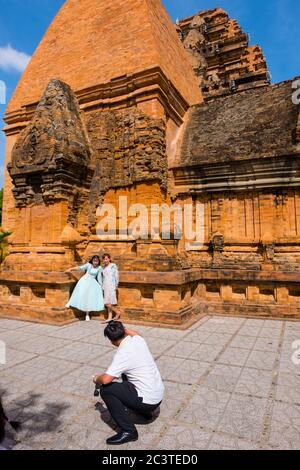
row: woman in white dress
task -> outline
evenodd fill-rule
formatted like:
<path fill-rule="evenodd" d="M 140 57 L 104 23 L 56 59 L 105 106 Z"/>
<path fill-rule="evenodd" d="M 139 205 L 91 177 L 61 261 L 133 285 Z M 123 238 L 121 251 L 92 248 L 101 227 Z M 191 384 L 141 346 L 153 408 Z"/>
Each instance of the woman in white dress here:
<path fill-rule="evenodd" d="M 117 265 L 114 263 L 112 263 L 111 256 L 107 253 L 103 255 L 102 259 L 104 263 L 104 267 L 102 273 L 103 280 L 104 302 L 106 308 L 108 313 L 107 323 L 113 319 L 113 314 L 115 314 L 114 320 L 118 320 L 123 312 L 121 308 L 117 306 L 118 302 L 117 297 L 117 291 L 119 283 L 119 271 Z"/>
<path fill-rule="evenodd" d="M 86 273 L 78 282 L 66 307 L 69 308 L 75 308 L 86 313 L 86 321 L 90 321 L 90 312 L 99 312 L 105 310 L 104 303 L 102 285 L 102 270 L 100 259 L 98 256 L 94 256 L 90 261 L 90 262 L 82 266 L 75 268 L 71 268 L 65 272 L 69 273 L 76 270 L 85 272 Z"/>

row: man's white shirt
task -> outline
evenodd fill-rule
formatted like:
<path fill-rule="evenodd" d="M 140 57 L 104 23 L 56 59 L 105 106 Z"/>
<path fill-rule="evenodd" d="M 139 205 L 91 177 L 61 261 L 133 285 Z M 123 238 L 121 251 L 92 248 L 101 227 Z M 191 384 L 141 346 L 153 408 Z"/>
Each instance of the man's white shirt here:
<path fill-rule="evenodd" d="M 164 393 L 164 387 L 161 376 L 145 340 L 141 336 L 135 335 L 137 336 L 127 336 L 120 344 L 111 364 L 106 373 L 113 377 L 119 378 L 125 373 L 129 381 L 135 386 L 139 397 L 143 397 L 143 403 L 153 405 L 160 403 L 162 401 Z"/>

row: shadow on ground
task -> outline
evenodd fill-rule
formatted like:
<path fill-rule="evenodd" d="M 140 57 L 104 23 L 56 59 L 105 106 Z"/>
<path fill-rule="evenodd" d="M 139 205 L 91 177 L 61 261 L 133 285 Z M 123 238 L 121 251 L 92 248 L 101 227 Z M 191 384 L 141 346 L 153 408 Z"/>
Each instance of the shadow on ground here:
<path fill-rule="evenodd" d="M 45 402 L 44 395 L 32 392 L 27 393 L 11 401 L 9 397 L 9 393 L 0 387 L 0 394 L 8 419 L 12 421 L 18 421 L 21 427 L 20 431 L 16 433 L 8 424 L 6 428 L 6 440 L 9 441 L 10 447 L 23 442 L 27 445 L 34 442 L 41 442 L 46 441 L 49 436 L 53 437 L 53 433 L 62 432 L 64 427 L 63 414 L 72 405 L 62 402 Z"/>

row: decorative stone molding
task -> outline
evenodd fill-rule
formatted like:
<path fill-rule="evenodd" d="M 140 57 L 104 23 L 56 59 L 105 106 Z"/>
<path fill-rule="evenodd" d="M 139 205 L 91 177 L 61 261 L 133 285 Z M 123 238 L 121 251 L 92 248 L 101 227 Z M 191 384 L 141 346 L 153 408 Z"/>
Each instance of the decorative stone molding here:
<path fill-rule="evenodd" d="M 117 109 L 136 105 L 140 103 L 154 99 L 158 100 L 166 110 L 166 114 L 172 118 L 179 125 L 181 125 L 185 114 L 189 107 L 188 103 L 176 89 L 159 67 L 154 67 L 143 71 L 120 77 L 100 85 L 75 92 L 80 108 L 85 111 L 98 109 L 102 110 Z M 7 125 L 4 130 L 7 135 L 11 135 L 19 132 L 32 118 L 35 112 L 38 103 L 33 103 L 23 106 L 21 109 L 6 114 L 4 119 Z"/>
<path fill-rule="evenodd" d="M 63 200 L 70 200 L 83 189 L 87 190 L 92 176 L 93 170 L 91 166 L 91 151 L 84 125 L 81 119 L 79 107 L 75 97 L 69 86 L 58 80 L 51 80 L 30 122 L 25 129 L 21 132 L 13 149 L 11 162 L 7 166 L 14 185 L 13 193 L 15 197 L 17 208 L 44 203 L 48 204 Z"/>

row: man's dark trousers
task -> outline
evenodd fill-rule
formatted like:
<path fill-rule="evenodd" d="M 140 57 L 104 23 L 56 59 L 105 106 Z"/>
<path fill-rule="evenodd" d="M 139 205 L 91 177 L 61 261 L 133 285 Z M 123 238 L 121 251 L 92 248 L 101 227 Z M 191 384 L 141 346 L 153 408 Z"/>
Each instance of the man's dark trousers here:
<path fill-rule="evenodd" d="M 101 386 L 100 391 L 101 396 L 114 420 L 121 429 L 126 432 L 132 433 L 136 432 L 136 428 L 132 422 L 129 415 L 128 410 L 129 409 L 141 414 L 146 414 L 152 412 L 159 407 L 160 403 L 153 405 L 143 403 L 143 399 L 139 396 L 133 384 L 128 381 L 124 381 L 123 383 L 114 382 L 105 386 Z"/>

